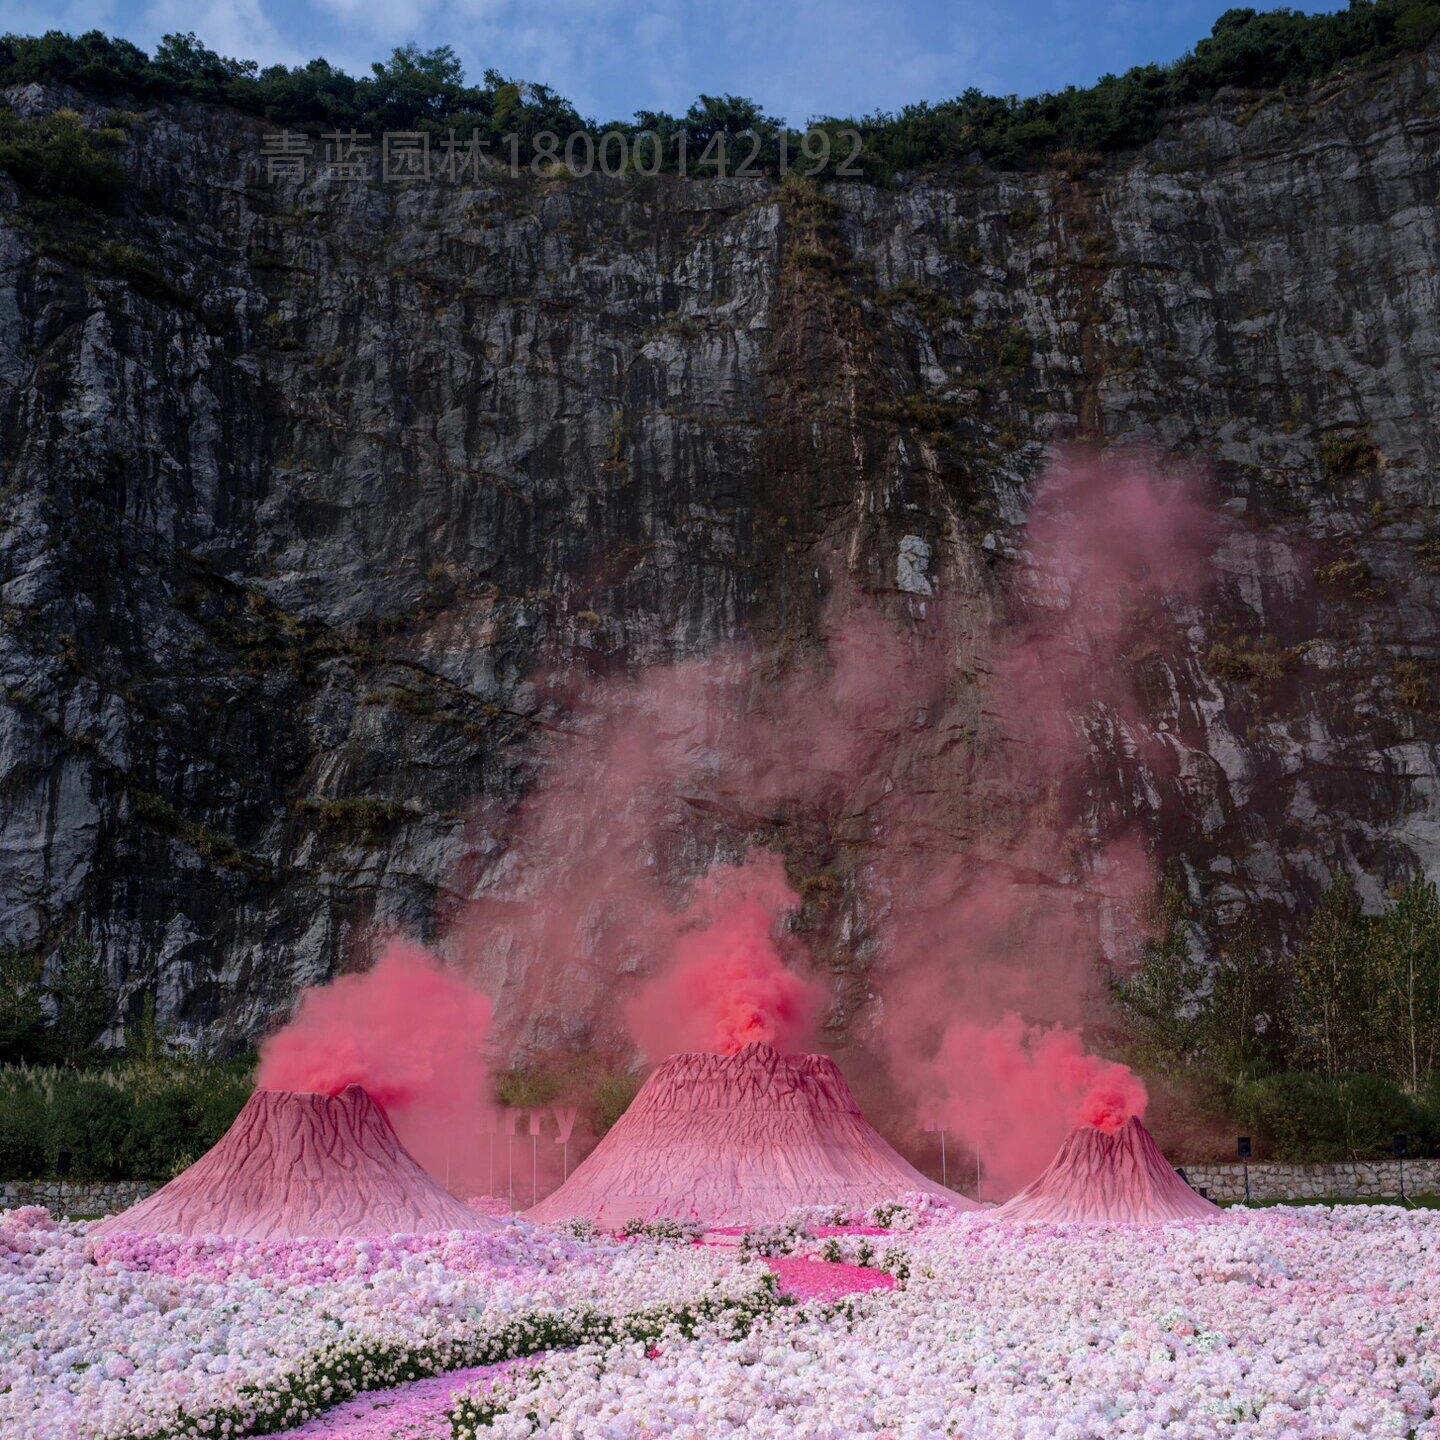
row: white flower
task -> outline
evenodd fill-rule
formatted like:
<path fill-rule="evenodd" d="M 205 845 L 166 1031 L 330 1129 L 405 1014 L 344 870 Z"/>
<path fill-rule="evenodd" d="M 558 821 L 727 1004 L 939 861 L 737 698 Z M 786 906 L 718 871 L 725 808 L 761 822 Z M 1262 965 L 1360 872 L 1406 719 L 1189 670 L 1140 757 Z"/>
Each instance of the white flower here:
<path fill-rule="evenodd" d="M 1440 1214 L 1384 1208 L 1361 1215 L 1342 1210 L 1279 1210 L 1231 1216 L 1224 1225 L 1173 1225 L 1153 1229 L 1040 1226 L 1017 1230 L 976 1214 L 920 1226 L 905 1239 L 915 1269 L 907 1290 L 856 1297 L 848 1306 L 852 1321 L 818 1306 L 775 1312 L 747 1337 L 718 1322 L 691 1339 L 667 1338 L 653 1358 L 575 1352 L 549 1357 L 532 1390 L 506 1407 L 492 1434 L 517 1437 L 531 1434 L 526 1414 L 543 1414 L 542 1434 L 576 1440 L 696 1435 L 754 1440 L 844 1440 L 867 1435 L 906 1440 L 962 1435 L 987 1440 L 1122 1440 L 1338 1439 L 1346 1436 L 1440 1438 L 1435 1399 L 1440 1387 Z"/>

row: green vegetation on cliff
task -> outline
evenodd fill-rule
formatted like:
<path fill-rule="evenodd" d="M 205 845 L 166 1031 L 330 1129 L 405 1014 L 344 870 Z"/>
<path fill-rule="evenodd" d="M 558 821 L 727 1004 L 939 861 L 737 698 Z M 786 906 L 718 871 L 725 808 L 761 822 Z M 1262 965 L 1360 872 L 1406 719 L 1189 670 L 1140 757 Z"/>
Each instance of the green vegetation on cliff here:
<path fill-rule="evenodd" d="M 124 172 L 109 152 L 121 138 L 118 131 L 88 132 L 74 112 L 64 110 L 36 120 L 22 120 L 11 111 L 0 109 L 0 169 L 9 174 L 21 190 L 36 196 L 61 197 L 101 209 L 120 195 L 124 184 Z"/>
<path fill-rule="evenodd" d="M 1409 0 L 1353 0 L 1348 10 L 1310 15 L 1285 8 L 1262 12 L 1247 7 L 1227 10 L 1190 54 L 1169 65 L 1149 64 L 1102 78 L 1096 85 L 1025 98 L 988 96 L 973 88 L 950 102 L 910 105 L 897 114 L 878 114 L 860 123 L 868 152 L 892 168 L 907 169 L 958 159 L 974 151 L 993 164 L 1012 165 L 1066 151 L 1105 153 L 1143 143 L 1156 136 L 1168 110 L 1206 101 L 1225 88 L 1274 91 L 1303 86 L 1347 66 L 1378 63 L 1421 48 L 1440 31 L 1440 5 Z"/>
<path fill-rule="evenodd" d="M 467 84 L 453 48 L 402 47 L 364 76 L 352 77 L 320 57 L 295 68 L 221 57 L 191 34 L 165 36 L 152 56 L 130 42 L 92 31 L 77 37 L 53 30 L 39 37 L 0 37 L 0 86 L 37 82 L 67 84 L 112 103 L 148 103 L 189 99 L 223 103 L 283 125 L 304 128 L 342 128 L 377 134 L 387 130 L 454 129 L 462 136 L 475 129 L 498 150 L 514 134 L 523 160 L 534 157 L 536 137 L 549 130 L 563 141 L 574 132 L 659 135 L 663 168 L 675 169 L 683 145 L 692 174 L 713 170 L 713 162 L 697 161 L 715 135 L 753 135 L 759 143 L 751 165 L 774 172 L 786 129 L 751 100 L 733 96 L 701 96 L 683 116 L 637 111 L 633 122 L 608 126 L 583 119 L 565 99 L 543 84 L 519 83 L 489 69 L 480 85 Z M 1042 161 L 1067 151 L 1074 163 L 1153 139 L 1169 111 L 1207 100 L 1228 87 L 1269 93 L 1302 86 L 1349 66 L 1372 65 L 1421 49 L 1440 33 L 1440 5 L 1429 0 L 1354 0 L 1345 11 L 1308 15 L 1291 9 L 1226 11 L 1191 53 L 1172 63 L 1142 65 L 1094 84 L 1026 98 L 987 95 L 972 87 L 953 99 L 860 118 L 825 117 L 816 123 L 832 134 L 849 127 L 864 136 L 863 170 L 874 179 L 899 170 L 963 162 L 976 156 L 1002 167 Z M 788 156 L 808 169 L 792 137 Z M 735 145 L 730 163 L 748 153 L 748 145 Z M 849 153 L 837 138 L 833 159 Z"/>

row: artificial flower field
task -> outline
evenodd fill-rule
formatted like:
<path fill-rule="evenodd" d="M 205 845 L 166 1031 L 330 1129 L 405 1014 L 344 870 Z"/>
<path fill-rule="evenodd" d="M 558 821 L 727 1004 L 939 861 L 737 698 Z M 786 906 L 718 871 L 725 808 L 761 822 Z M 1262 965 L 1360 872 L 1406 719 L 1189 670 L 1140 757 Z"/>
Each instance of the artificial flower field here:
<path fill-rule="evenodd" d="M 750 1312 L 773 1303 L 770 1272 L 691 1245 L 590 1240 L 516 1224 L 488 1232 L 365 1240 L 262 1242 L 161 1239 L 148 1235 L 90 1238 L 85 1224 L 57 1224 L 42 1210 L 7 1211 L 0 1223 L 0 1434 L 7 1440 L 123 1440 L 185 1435 L 236 1436 L 284 1432 L 350 1396 L 449 1371 L 631 1334 L 652 1336 L 672 1320 L 690 1325 L 722 1311 Z"/>
<path fill-rule="evenodd" d="M 953 1213 L 916 1197 L 860 1216 L 809 1210 L 761 1230 L 696 1237 L 682 1227 L 649 1226 L 620 1238 L 512 1221 L 491 1232 L 363 1240 L 253 1242 L 105 1235 L 25 1209 L 0 1218 L 0 1435 L 12 1440 L 147 1440 L 160 1436 L 286 1434 L 297 1440 L 511 1440 L 537 1435 L 577 1440 L 882 1437 L 886 1440 L 1109 1440 L 1113 1437 L 1411 1437 L 1440 1440 L 1440 1212 L 1378 1207 L 1231 1210 L 1218 1219 L 1151 1226 L 1005 1224 L 989 1212 Z"/>

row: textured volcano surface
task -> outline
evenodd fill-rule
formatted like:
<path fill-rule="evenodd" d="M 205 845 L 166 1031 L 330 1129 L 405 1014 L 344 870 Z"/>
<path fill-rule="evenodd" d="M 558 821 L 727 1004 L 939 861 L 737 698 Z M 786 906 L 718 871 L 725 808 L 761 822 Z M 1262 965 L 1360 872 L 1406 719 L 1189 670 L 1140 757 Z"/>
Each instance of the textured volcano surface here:
<path fill-rule="evenodd" d="M 964 1210 L 975 1203 L 939 1186 L 910 1165 L 867 1123 L 835 1062 L 814 1054 L 783 1056 L 769 1045 L 751 1044 L 732 1056 L 691 1052 L 672 1056 L 658 1067 L 622 1117 L 566 1183 L 528 1212 L 529 1218 L 546 1222 L 578 1217 L 609 1227 L 631 1220 L 670 1216 L 720 1225 L 771 1223 L 801 1205 L 836 1204 L 860 1208 L 916 1190 L 931 1193 Z"/>
<path fill-rule="evenodd" d="M 995 1212 L 1001 1220 L 1070 1223 L 1149 1223 L 1220 1216 L 1221 1209 L 1199 1195 L 1175 1172 L 1140 1119 L 1133 1117 L 1113 1135 L 1090 1126 L 1078 1127 L 1069 1135 L 1044 1173 Z"/>
<path fill-rule="evenodd" d="M 233 1236 L 254 1239 L 359 1236 L 494 1228 L 495 1223 L 449 1195 L 405 1150 L 383 1110 L 362 1087 L 351 1084 L 337 1097 L 287 1091 L 256 1091 L 217 1145 L 151 1197 L 102 1223 L 101 1231 Z"/>

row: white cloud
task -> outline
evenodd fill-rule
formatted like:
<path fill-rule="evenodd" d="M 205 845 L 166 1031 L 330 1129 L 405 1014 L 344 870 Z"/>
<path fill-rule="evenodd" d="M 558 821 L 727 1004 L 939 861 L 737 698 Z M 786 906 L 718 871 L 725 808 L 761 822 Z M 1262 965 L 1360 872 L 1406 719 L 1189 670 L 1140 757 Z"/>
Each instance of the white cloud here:
<path fill-rule="evenodd" d="M 39 34 L 55 29 L 78 35 L 94 28 L 111 33 L 119 22 L 118 6 L 111 0 L 7 0 L 0 29 L 17 34 Z"/>
<path fill-rule="evenodd" d="M 299 64 L 309 57 L 280 33 L 267 12 L 262 0 L 152 0 L 143 11 L 143 26 L 151 46 L 165 33 L 193 31 L 204 45 L 224 56 L 242 59 L 258 59 L 263 63 Z"/>

